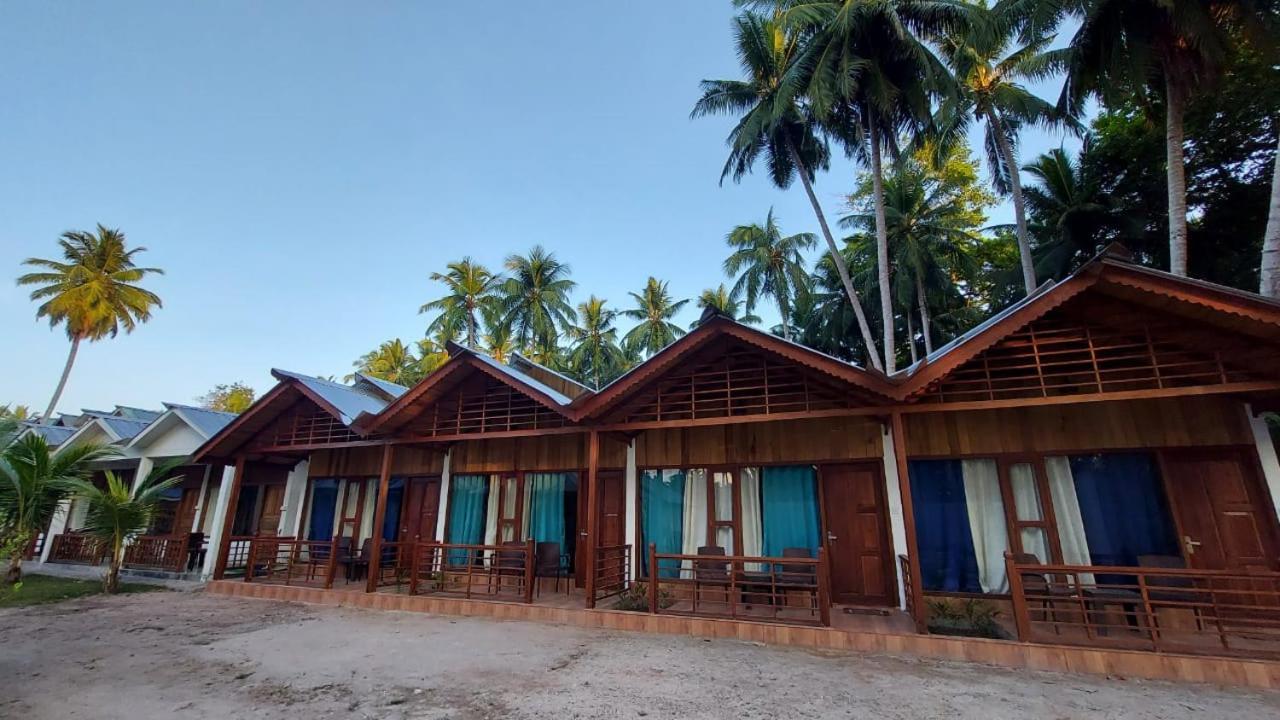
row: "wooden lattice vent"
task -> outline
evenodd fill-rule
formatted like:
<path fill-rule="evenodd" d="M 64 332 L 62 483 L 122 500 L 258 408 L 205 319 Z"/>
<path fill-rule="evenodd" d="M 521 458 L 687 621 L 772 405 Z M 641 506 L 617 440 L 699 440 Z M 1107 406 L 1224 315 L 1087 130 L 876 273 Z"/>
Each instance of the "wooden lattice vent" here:
<path fill-rule="evenodd" d="M 1164 389 L 1243 382 L 1257 379 L 1229 363 L 1220 350 L 1193 350 L 1169 338 L 1182 332 L 1174 321 L 1131 322 L 1123 327 L 1049 315 L 1006 338 L 933 385 L 922 402 L 964 402 Z"/>
<path fill-rule="evenodd" d="M 268 432 L 261 435 L 264 439 L 262 445 L 279 447 L 320 445 L 359 441 L 366 439 L 354 433 L 339 420 L 329 413 L 310 404 L 305 404 L 290 411 L 276 421 Z"/>
<path fill-rule="evenodd" d="M 676 373 L 660 380 L 656 392 L 647 392 L 624 412 L 624 422 L 674 421 L 852 408 L 858 401 L 847 392 L 841 392 L 794 364 L 758 352 L 734 351 L 697 365 L 691 370 Z"/>
<path fill-rule="evenodd" d="M 564 416 L 508 385 L 492 378 L 484 377 L 483 381 L 466 383 L 425 408 L 418 418 L 408 424 L 407 435 L 429 437 L 559 428 L 569 424 Z"/>

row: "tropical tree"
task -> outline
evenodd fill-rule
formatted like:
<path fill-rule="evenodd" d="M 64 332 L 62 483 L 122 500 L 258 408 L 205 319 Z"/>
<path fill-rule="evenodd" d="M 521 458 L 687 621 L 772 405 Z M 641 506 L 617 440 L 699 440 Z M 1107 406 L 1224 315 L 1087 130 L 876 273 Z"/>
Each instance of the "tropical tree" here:
<path fill-rule="evenodd" d="M 652 355 L 685 334 L 684 330 L 671 320 L 688 303 L 688 299 L 674 300 L 669 292 L 667 282 L 658 280 L 651 275 L 641 293 L 629 292 L 630 296 L 635 300 L 636 308 L 622 311 L 623 315 L 638 321 L 637 325 L 627 332 L 623 339 L 623 348 L 635 356 Z"/>
<path fill-rule="evenodd" d="M 593 387 L 598 390 L 602 385 L 620 374 L 627 366 L 627 357 L 619 345 L 615 323 L 619 311 L 606 307 L 606 301 L 593 295 L 578 306 L 577 314 L 581 323 L 570 327 L 568 334 L 573 344 L 566 359 L 569 367 L 576 376 L 592 383 Z"/>
<path fill-rule="evenodd" d="M 10 444 L 0 452 L 0 553 L 8 557 L 7 584 L 21 582 L 23 556 L 32 539 L 48 527 L 58 507 L 73 491 L 72 482 L 90 475 L 90 463 L 113 456 L 116 452 L 106 446 L 89 443 L 78 443 L 54 453 L 44 438 L 32 433 Z"/>
<path fill-rule="evenodd" d="M 484 351 L 499 362 L 505 363 L 517 349 L 514 343 L 510 326 L 503 324 L 498 311 L 494 310 L 483 312 L 486 331 L 482 338 Z"/>
<path fill-rule="evenodd" d="M 527 256 L 514 254 L 507 257 L 504 264 L 509 276 L 500 286 L 498 305 L 501 323 L 509 327 L 516 345 L 526 351 L 544 350 L 555 344 L 560 334 L 577 319 L 569 296 L 577 284 L 569 278 L 571 271 L 570 266 L 560 261 L 541 246 L 535 246 Z"/>
<path fill-rule="evenodd" d="M 877 271 L 883 329 L 883 347 L 886 371 L 893 372 L 895 365 L 893 309 L 890 287 L 890 255 L 884 193 L 882 151 L 897 156 L 897 138 L 904 132 L 919 134 L 931 123 L 931 104 L 937 95 L 954 93 L 954 81 L 928 44 L 965 26 L 974 7 L 958 0 L 774 0 L 773 4 L 783 7 L 787 25 L 805 36 L 805 52 L 796 65 L 798 74 L 803 78 L 804 92 L 827 131 L 844 145 L 847 154 L 869 164 L 873 181 Z"/>
<path fill-rule="evenodd" d="M 241 382 L 235 382 L 230 384 L 219 384 L 207 393 L 196 400 L 206 409 L 237 414 L 249 408 L 255 400 L 255 390 Z"/>
<path fill-rule="evenodd" d="M 17 405 L 5 404 L 0 406 L 0 419 L 8 419 L 17 422 L 29 421 L 33 419 L 33 414 L 28 406 L 20 404 Z"/>
<path fill-rule="evenodd" d="M 353 363 L 358 372 L 387 381 L 408 386 L 415 384 L 426 375 L 420 360 L 400 339 L 396 338 L 382 343 L 376 349 L 365 354 Z M 355 378 L 354 373 L 345 378 L 349 382 Z"/>
<path fill-rule="evenodd" d="M 439 314 L 428 327 L 428 332 L 434 332 L 441 327 L 464 328 L 468 347 L 475 350 L 478 346 L 480 331 L 477 315 L 496 305 L 497 299 L 495 293 L 503 279 L 469 257 L 464 257 L 461 261 L 448 263 L 446 273 L 431 273 L 431 280 L 444 283 L 449 293 L 443 297 L 420 306 L 419 313 L 438 312 Z"/>
<path fill-rule="evenodd" d="M 165 492 L 179 484 L 183 478 L 172 473 L 181 463 L 180 459 L 154 467 L 145 479 L 131 485 L 127 479 L 111 471 L 105 473 L 105 488 L 83 479 L 71 480 L 70 485 L 75 496 L 88 505 L 82 532 L 109 546 L 110 552 L 109 568 L 103 578 L 104 593 L 117 592 L 126 545 L 134 537 L 146 531 L 165 497 Z"/>
<path fill-rule="evenodd" d="M 800 87 L 792 69 L 800 49 L 798 33 L 787 29 L 777 16 L 770 18 L 747 11 L 734 19 L 734 43 L 746 80 L 704 80 L 701 84 L 702 95 L 691 113 L 693 117 L 724 114 L 735 115 L 739 118 L 727 140 L 731 151 L 721 174 L 721 182 L 730 175 L 736 183 L 749 172 L 763 155 L 772 181 L 777 188 L 785 189 L 799 176 L 817 219 L 834 266 L 857 319 L 857 326 L 872 365 L 878 370 L 883 369 L 862 305 L 813 188 L 817 171 L 828 168 L 829 147 L 817 133 L 817 120 L 809 107 L 798 99 Z"/>
<path fill-rule="evenodd" d="M 1280 148 L 1278 148 L 1273 164 L 1273 173 L 1268 218 L 1264 238 L 1260 267 L 1260 293 L 1269 297 L 1280 298 Z"/>
<path fill-rule="evenodd" d="M 1088 98 L 1095 95 L 1110 103 L 1139 97 L 1147 107 L 1163 106 L 1165 118 L 1166 183 L 1168 203 L 1170 272 L 1187 275 L 1187 192 L 1184 155 L 1186 110 L 1193 93 L 1203 92 L 1217 80 L 1234 44 L 1233 33 L 1262 36 L 1260 3 L 1249 0 L 1074 0 L 1068 3 L 1044 3 L 1036 22 L 1054 22 L 1066 11 L 1078 15 L 1082 23 L 1070 42 L 1066 66 L 1067 76 L 1058 105 L 1073 115 L 1080 115 Z"/>
<path fill-rule="evenodd" d="M 1033 184 L 1026 189 L 1026 198 L 1030 211 L 1031 229 L 1037 238 L 1037 270 L 1041 276 L 1057 279 L 1065 277 L 1083 262 L 1094 256 L 1115 230 L 1125 225 L 1124 220 L 1116 211 L 1096 180 L 1061 147 L 1041 155 L 1023 168 L 1033 179 Z"/>
<path fill-rule="evenodd" d="M 737 278 L 733 290 L 735 296 L 745 296 L 746 310 L 752 312 L 761 298 L 770 298 L 778 305 L 784 338 L 791 340 L 789 318 L 795 297 L 807 293 L 807 274 L 801 252 L 816 247 L 816 238 L 811 232 L 784 236 L 778 225 L 771 207 L 764 224 L 738 225 L 727 235 L 726 242 L 734 250 L 722 265 L 726 275 Z"/>
<path fill-rule="evenodd" d="M 696 301 L 696 306 L 704 310 L 713 310 L 719 314 L 739 322 L 750 324 L 759 323 L 761 319 L 757 316 L 750 312 L 743 313 L 743 302 L 738 294 L 728 288 L 725 284 L 721 283 L 718 287 L 703 289 Z M 691 327 L 696 327 L 701 320 L 694 322 Z M 809 283 L 806 278 L 806 288 Z"/>
<path fill-rule="evenodd" d="M 450 358 L 449 344 L 455 341 L 456 336 L 445 328 L 439 331 L 433 336 L 427 336 L 415 342 L 418 354 L 418 375 L 411 383 L 415 384 L 440 367 Z"/>
<path fill-rule="evenodd" d="M 59 381 L 42 419 L 45 424 L 51 422 L 59 399 L 66 385 L 81 342 L 92 342 L 117 335 L 122 326 L 127 334 L 151 318 L 153 309 L 162 307 L 162 301 L 157 295 L 136 285 L 147 276 L 164 272 L 158 268 L 138 267 L 135 262 L 136 255 L 146 250 L 143 246 L 127 250 L 124 232 L 98 224 L 96 232 L 70 231 L 63 233 L 59 241 L 62 252 L 62 260 L 29 258 L 22 264 L 42 269 L 17 278 L 19 286 L 35 286 L 29 297 L 34 301 L 42 301 L 37 310 L 37 318 L 47 318 L 51 326 L 63 325 L 72 345 Z"/>
<path fill-rule="evenodd" d="M 1026 294 L 1033 292 L 1037 284 L 1017 154 L 1018 132 L 1029 124 L 1048 129 L 1066 126 L 1078 131 L 1079 125 L 1055 106 L 1031 93 L 1022 82 L 1043 80 L 1059 70 L 1063 61 L 1063 52 L 1047 50 L 1053 36 L 1038 37 L 1015 46 L 1016 33 L 1003 12 L 984 16 L 984 22 L 971 25 L 965 32 L 948 34 L 943 44 L 945 55 L 960 89 L 959 95 L 943 104 L 938 117 L 939 134 L 943 139 L 939 147 L 966 135 L 971 122 L 976 120 L 984 124 L 984 142 L 991 181 L 997 192 L 1012 198 L 1023 281 Z"/>

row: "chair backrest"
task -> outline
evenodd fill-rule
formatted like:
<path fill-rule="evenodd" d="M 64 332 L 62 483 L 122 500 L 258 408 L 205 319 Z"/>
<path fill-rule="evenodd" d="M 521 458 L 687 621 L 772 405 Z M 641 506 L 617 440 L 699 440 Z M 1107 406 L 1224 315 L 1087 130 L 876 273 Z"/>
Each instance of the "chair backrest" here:
<path fill-rule="evenodd" d="M 366 538 L 362 543 L 359 557 L 361 560 L 370 561 L 372 557 L 373 550 L 372 546 L 373 542 L 373 538 Z"/>
<path fill-rule="evenodd" d="M 559 565 L 561 557 L 560 543 L 552 541 L 540 542 L 536 544 L 535 555 L 537 564 L 541 566 Z"/>
<path fill-rule="evenodd" d="M 197 549 L 202 547 L 204 543 L 205 537 L 204 533 L 200 532 L 191 532 L 188 536 L 188 548 Z"/>
<path fill-rule="evenodd" d="M 1173 555 L 1138 555 L 1137 560 L 1139 567 L 1161 569 L 1186 569 L 1186 564 L 1182 557 Z M 1170 588 L 1189 588 L 1194 586 L 1194 580 L 1188 577 L 1147 576 L 1146 585 Z"/>
<path fill-rule="evenodd" d="M 695 562 L 698 570 L 713 570 L 726 571 L 728 566 L 727 561 L 710 559 L 704 560 L 701 559 Z M 724 557 L 726 554 L 725 548 L 718 546 L 700 546 L 697 552 L 698 556 Z"/>
<path fill-rule="evenodd" d="M 1021 578 L 1024 589 L 1042 593 L 1049 589 L 1048 581 L 1043 573 L 1029 570 L 1024 570 L 1019 573 Z M 1039 558 L 1032 553 L 1013 553 L 1012 558 L 1017 565 L 1041 565 Z"/>
<path fill-rule="evenodd" d="M 783 573 L 794 575 L 805 574 L 813 574 L 816 570 L 815 566 L 807 564 L 779 564 L 779 571 Z M 812 555 L 808 548 L 798 547 L 790 547 L 782 549 L 782 557 L 787 558 L 797 558 L 812 559 Z"/>
<path fill-rule="evenodd" d="M 503 547 L 511 549 L 498 550 L 498 566 L 501 568 L 518 568 L 524 566 L 524 554 L 523 550 L 525 543 L 518 541 L 509 541 L 501 543 Z"/>
<path fill-rule="evenodd" d="M 352 545 L 352 538 L 348 536 L 342 536 L 338 538 L 337 549 L 338 558 L 346 558 L 351 555 Z"/>

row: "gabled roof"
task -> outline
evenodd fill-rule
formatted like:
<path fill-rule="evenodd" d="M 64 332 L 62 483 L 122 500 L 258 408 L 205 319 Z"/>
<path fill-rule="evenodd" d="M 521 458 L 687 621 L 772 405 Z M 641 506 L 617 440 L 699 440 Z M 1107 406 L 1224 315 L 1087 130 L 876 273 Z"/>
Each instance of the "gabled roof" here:
<path fill-rule="evenodd" d="M 22 422 L 22 429 L 16 437 L 20 438 L 28 434 L 34 434 L 43 437 L 49 446 L 55 448 L 61 445 L 74 434 L 75 428 L 62 425 L 46 425 L 35 422 Z"/>
<path fill-rule="evenodd" d="M 358 416 L 363 413 L 377 414 L 387 405 L 387 400 L 377 396 L 372 392 L 363 391 L 357 386 L 350 386 L 298 373 L 276 369 L 272 369 L 273 376 L 280 380 L 288 379 L 296 382 L 307 389 L 322 401 L 322 406 L 327 405 L 344 424 L 351 425 Z"/>
<path fill-rule="evenodd" d="M 518 371 L 539 380 L 571 398 L 576 399 L 582 395 L 594 392 L 591 388 L 559 372 L 540 364 L 518 352 L 511 352 L 509 366 Z"/>
<path fill-rule="evenodd" d="M 356 386 L 364 383 L 370 386 L 374 390 L 385 396 L 385 398 L 388 402 L 396 399 L 408 391 L 407 387 L 363 373 L 357 372 L 355 375 L 357 379 Z"/>
<path fill-rule="evenodd" d="M 151 441 L 155 436 L 165 433 L 177 423 L 185 424 L 203 440 L 207 440 L 236 418 L 236 414 L 217 411 L 192 406 L 173 403 L 165 403 L 166 411 L 160 415 L 143 430 L 135 435 L 129 443 L 129 447 L 139 447 Z"/>

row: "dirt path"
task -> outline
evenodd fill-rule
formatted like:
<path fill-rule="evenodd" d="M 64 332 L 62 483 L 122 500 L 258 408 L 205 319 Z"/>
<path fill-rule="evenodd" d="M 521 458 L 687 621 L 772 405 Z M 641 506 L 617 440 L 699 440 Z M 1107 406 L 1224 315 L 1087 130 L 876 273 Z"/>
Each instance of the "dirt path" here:
<path fill-rule="evenodd" d="M 1280 718 L 1280 695 L 1157 683 L 1125 682 L 888 657 L 823 654 L 727 641 L 615 633 L 545 625 L 313 607 L 174 592 L 107 598 L 97 597 L 23 610 L 0 611 L 0 718 L 50 719 L 87 718 L 457 718 L 983 718 L 1091 718 Z"/>

